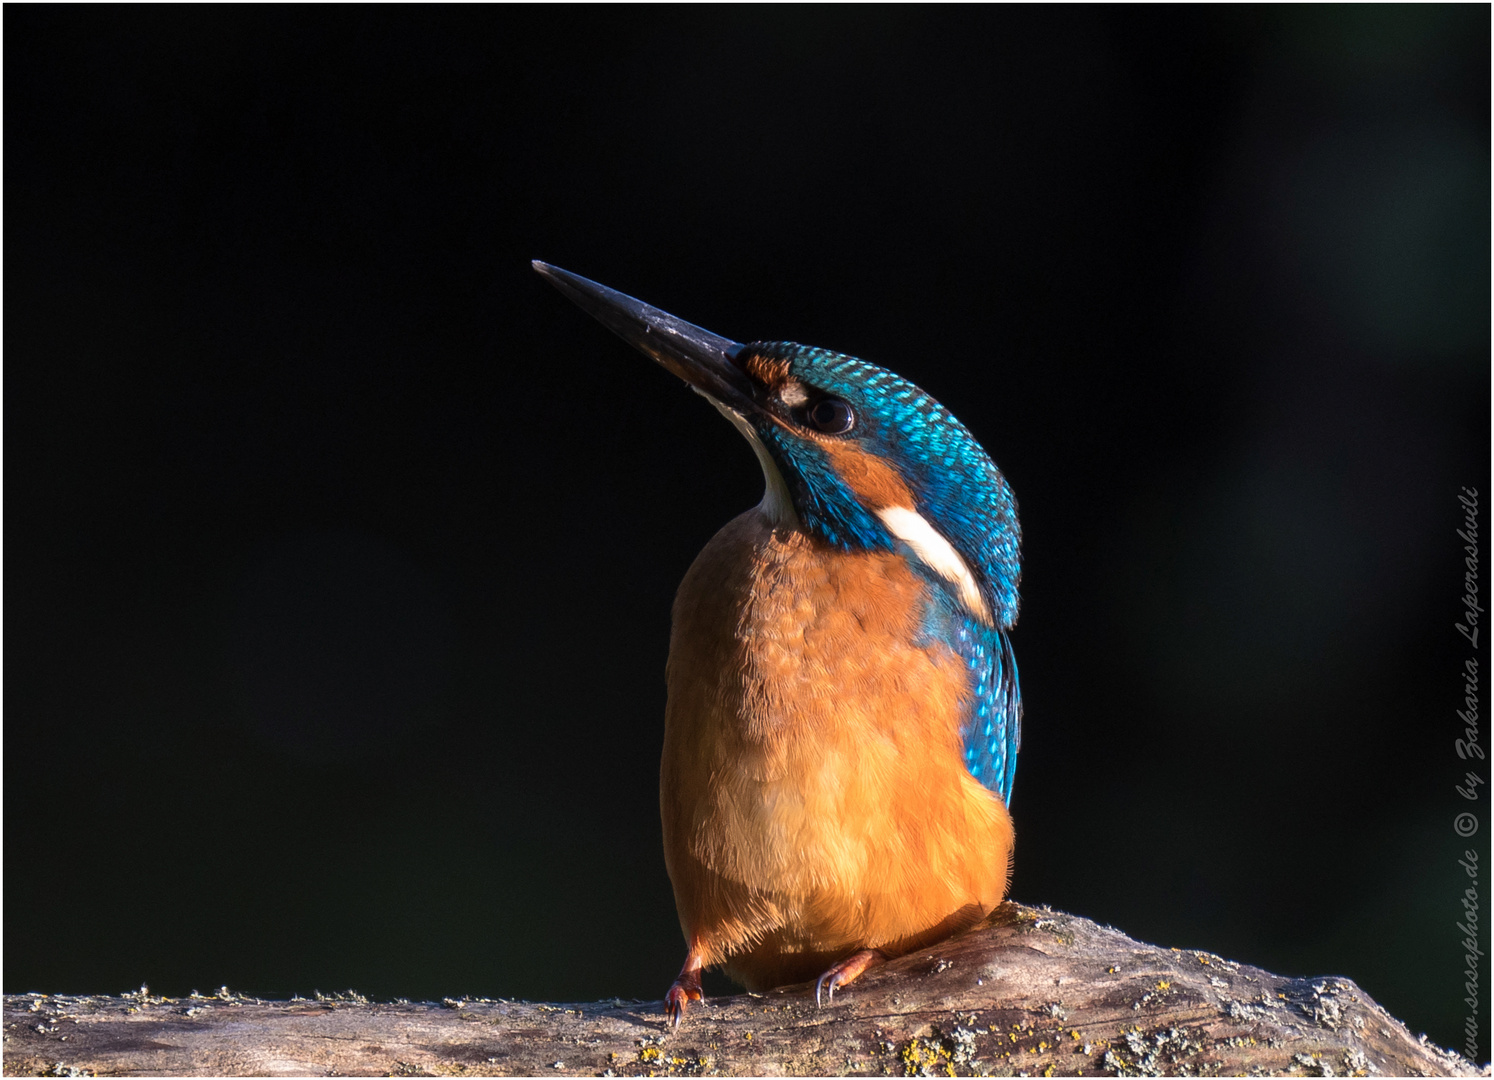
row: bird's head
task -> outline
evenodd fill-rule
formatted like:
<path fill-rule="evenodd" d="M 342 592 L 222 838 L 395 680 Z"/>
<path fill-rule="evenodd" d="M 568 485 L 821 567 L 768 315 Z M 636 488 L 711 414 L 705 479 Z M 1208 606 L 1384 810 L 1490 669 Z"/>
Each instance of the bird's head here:
<path fill-rule="evenodd" d="M 1015 623 L 1018 608 L 1019 532 L 1014 498 L 1003 476 L 968 430 L 932 397 L 890 371 L 843 354 L 784 342 L 738 343 L 680 320 L 633 298 L 566 271 L 536 261 L 535 269 L 587 312 L 688 383 L 722 412 L 754 447 L 768 485 L 761 509 L 780 525 L 801 529 L 820 541 L 846 551 L 901 551 L 944 587 L 948 595 L 981 621 L 1004 630 Z"/>

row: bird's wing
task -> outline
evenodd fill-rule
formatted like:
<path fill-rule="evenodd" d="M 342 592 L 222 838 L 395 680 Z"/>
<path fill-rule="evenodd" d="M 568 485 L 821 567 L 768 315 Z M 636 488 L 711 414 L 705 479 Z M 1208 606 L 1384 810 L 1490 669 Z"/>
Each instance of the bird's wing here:
<path fill-rule="evenodd" d="M 1001 797 L 1009 807 L 1020 739 L 1021 699 L 1015 658 L 1006 633 L 970 619 L 965 622 L 958 634 L 957 650 L 968 665 L 974 694 L 962 731 L 966 766 L 974 778 Z"/>

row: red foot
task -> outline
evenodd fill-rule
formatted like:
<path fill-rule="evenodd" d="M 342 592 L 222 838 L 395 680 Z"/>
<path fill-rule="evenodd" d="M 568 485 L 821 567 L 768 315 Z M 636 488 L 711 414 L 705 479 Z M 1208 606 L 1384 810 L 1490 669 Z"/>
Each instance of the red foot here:
<path fill-rule="evenodd" d="M 824 1004 L 832 1003 L 835 990 L 852 982 L 869 968 L 886 961 L 889 957 L 878 949 L 864 949 L 843 960 L 826 971 L 817 981 L 815 990 L 817 1006 L 821 1004 L 821 991 L 826 991 Z"/>
<path fill-rule="evenodd" d="M 689 1001 L 700 1001 L 703 997 L 702 993 L 699 969 L 687 969 L 682 971 L 667 993 L 664 1001 L 667 1020 L 673 1028 L 678 1028 Z"/>

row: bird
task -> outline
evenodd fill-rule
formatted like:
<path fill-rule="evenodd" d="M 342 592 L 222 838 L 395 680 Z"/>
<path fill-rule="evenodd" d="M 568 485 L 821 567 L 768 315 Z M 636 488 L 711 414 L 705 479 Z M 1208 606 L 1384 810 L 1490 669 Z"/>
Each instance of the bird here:
<path fill-rule="evenodd" d="M 682 970 L 664 998 L 666 1021 L 675 1028 L 702 992 L 701 972 L 718 968 L 752 992 L 815 980 L 815 1000 L 823 1005 L 868 969 L 974 926 L 1002 903 L 1010 884 L 1014 835 L 1009 806 L 1020 739 L 1021 694 L 1010 634 L 1019 613 L 1020 531 L 1011 487 L 973 435 L 935 398 L 889 370 L 838 352 L 781 341 L 737 343 L 593 281 L 537 260 L 532 267 L 570 300 L 706 398 L 748 441 L 765 477 L 762 500 L 721 528 L 689 566 L 672 608 L 660 788 L 664 854 L 687 951 Z"/>

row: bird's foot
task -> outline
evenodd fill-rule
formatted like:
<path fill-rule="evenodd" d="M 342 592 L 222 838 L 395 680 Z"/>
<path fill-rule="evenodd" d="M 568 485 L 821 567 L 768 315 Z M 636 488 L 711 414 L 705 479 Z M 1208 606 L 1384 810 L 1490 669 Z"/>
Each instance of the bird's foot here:
<path fill-rule="evenodd" d="M 824 995 L 824 1005 L 832 1002 L 836 989 L 848 985 L 869 968 L 886 961 L 889 957 L 878 949 L 863 949 L 833 966 L 820 977 L 816 984 L 815 993 L 817 1006 L 822 1004 L 822 991 Z"/>
<path fill-rule="evenodd" d="M 699 1001 L 703 998 L 699 969 L 687 969 L 682 971 L 667 993 L 664 999 L 666 1018 L 672 1028 L 678 1028 L 689 1001 Z"/>

